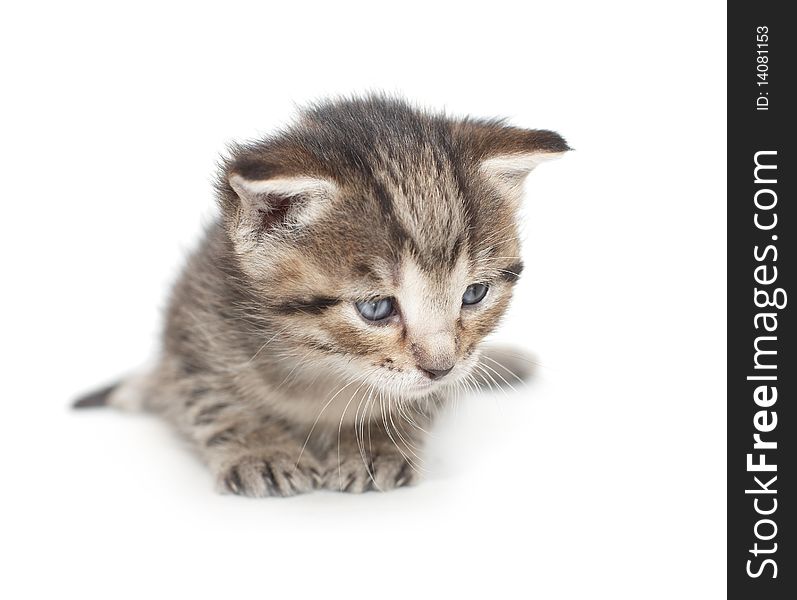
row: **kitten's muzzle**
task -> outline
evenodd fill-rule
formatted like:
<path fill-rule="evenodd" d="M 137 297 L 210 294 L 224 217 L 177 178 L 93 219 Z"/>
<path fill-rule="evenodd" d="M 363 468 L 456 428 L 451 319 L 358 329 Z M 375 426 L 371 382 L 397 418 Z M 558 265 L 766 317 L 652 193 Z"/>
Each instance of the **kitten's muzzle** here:
<path fill-rule="evenodd" d="M 413 342 L 410 347 L 418 369 L 433 381 L 439 380 L 451 372 L 456 362 L 454 336 L 445 331 L 441 331 L 433 334 L 427 334 L 422 341 Z"/>

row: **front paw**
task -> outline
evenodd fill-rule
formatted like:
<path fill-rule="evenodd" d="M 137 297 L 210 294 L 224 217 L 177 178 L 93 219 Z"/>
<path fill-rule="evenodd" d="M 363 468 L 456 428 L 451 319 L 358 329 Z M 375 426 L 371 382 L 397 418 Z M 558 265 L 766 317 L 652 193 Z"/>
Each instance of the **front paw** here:
<path fill-rule="evenodd" d="M 303 456 L 298 460 L 288 452 L 277 450 L 244 455 L 227 462 L 218 475 L 218 487 L 221 492 L 253 497 L 290 496 L 311 491 L 321 485 L 323 478 L 320 466 L 309 456 Z"/>
<path fill-rule="evenodd" d="M 394 453 L 363 455 L 358 453 L 348 457 L 342 457 L 340 461 L 335 460 L 328 466 L 323 486 L 327 489 L 351 493 L 362 493 L 368 491 L 388 491 L 396 488 L 413 485 L 420 479 L 420 468 L 419 461 L 412 456 L 410 461 L 402 455 Z"/>

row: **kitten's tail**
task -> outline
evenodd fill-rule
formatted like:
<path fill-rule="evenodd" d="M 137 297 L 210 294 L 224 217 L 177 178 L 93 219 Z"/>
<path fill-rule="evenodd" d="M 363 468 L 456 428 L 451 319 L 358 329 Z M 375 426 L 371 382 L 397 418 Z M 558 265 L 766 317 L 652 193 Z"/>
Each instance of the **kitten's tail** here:
<path fill-rule="evenodd" d="M 79 409 L 111 406 L 128 410 L 138 410 L 142 408 L 144 396 L 145 384 L 148 379 L 145 374 L 132 376 L 96 390 L 78 398 L 72 404 L 72 408 Z"/>
<path fill-rule="evenodd" d="M 121 382 L 117 382 L 84 395 L 72 402 L 72 407 L 76 409 L 101 407 L 109 404 L 108 400 L 110 396 L 121 384 Z"/>

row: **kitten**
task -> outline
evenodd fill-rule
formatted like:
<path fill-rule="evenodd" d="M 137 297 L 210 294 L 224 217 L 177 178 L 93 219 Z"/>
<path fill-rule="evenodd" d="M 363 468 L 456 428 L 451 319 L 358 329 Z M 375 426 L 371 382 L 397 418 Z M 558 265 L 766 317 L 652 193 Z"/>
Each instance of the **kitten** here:
<path fill-rule="evenodd" d="M 390 489 L 414 483 L 422 470 L 422 440 L 437 410 L 456 388 L 503 379 L 498 362 L 482 354 L 478 344 L 500 322 L 522 268 L 516 218 L 523 179 L 537 164 L 569 150 L 558 133 L 509 127 L 503 121 L 456 118 L 421 111 L 395 98 L 372 97 L 324 102 L 304 110 L 292 126 L 261 141 L 233 146 L 216 182 L 221 218 L 211 226 L 174 287 L 167 315 L 162 352 L 155 369 L 79 400 L 77 406 L 111 405 L 159 412 L 191 440 L 215 476 L 219 490 L 250 496 L 291 495 L 321 488 L 355 492 Z"/>

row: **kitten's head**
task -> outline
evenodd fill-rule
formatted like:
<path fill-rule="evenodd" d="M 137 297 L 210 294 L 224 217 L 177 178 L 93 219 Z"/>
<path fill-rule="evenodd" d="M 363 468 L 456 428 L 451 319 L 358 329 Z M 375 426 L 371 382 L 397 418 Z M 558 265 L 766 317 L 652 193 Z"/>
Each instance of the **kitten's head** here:
<path fill-rule="evenodd" d="M 402 396 L 423 396 L 440 387 L 463 379 L 474 367 L 479 342 L 495 328 L 506 309 L 522 267 L 517 228 L 517 213 L 523 178 L 539 163 L 569 150 L 564 140 L 554 132 L 513 128 L 500 121 L 458 119 L 420 111 L 400 101 L 377 96 L 322 104 L 304 111 L 293 127 L 262 141 L 234 148 L 218 185 L 224 220 L 240 269 L 292 355 L 305 358 L 312 368 L 328 368 Z"/>

